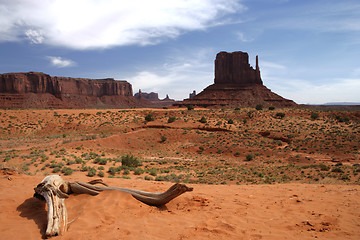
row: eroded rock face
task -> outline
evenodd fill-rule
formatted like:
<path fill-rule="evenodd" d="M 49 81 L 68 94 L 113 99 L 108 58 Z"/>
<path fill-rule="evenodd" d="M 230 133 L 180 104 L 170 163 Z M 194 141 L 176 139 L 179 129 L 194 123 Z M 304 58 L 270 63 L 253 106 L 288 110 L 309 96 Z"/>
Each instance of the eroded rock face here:
<path fill-rule="evenodd" d="M 215 60 L 215 84 L 220 84 L 243 85 L 251 85 L 255 84 L 264 85 L 261 79 L 260 72 L 258 64 L 258 56 L 256 56 L 256 69 L 252 68 L 249 63 L 249 55 L 245 52 L 237 51 L 232 53 L 222 52 L 218 53 Z"/>
<path fill-rule="evenodd" d="M 255 69 L 250 66 L 248 53 L 238 51 L 232 53 L 222 52 L 218 53 L 215 60 L 215 78 L 214 83 L 206 88 L 200 93 L 190 99 L 186 99 L 182 102 L 174 105 L 193 105 L 207 107 L 219 107 L 223 106 L 236 107 L 254 107 L 260 104 L 264 106 L 289 107 L 296 106 L 296 103 L 291 100 L 286 99 L 274 93 L 269 89 L 264 86 L 261 78 L 258 57 L 256 57 L 256 65 Z"/>
<path fill-rule="evenodd" d="M 131 84 L 125 81 L 116 81 L 113 79 L 90 79 L 80 78 L 58 77 L 52 77 L 44 73 L 32 72 L 27 73 L 10 73 L 0 74 L 0 98 L 1 100 L 0 107 L 5 108 L 25 108 L 29 107 L 42 108 L 66 108 L 89 107 L 93 107 L 105 105 L 120 106 L 135 106 L 140 104 L 132 95 L 132 88 Z M 32 105 L 28 106 L 30 101 Z"/>

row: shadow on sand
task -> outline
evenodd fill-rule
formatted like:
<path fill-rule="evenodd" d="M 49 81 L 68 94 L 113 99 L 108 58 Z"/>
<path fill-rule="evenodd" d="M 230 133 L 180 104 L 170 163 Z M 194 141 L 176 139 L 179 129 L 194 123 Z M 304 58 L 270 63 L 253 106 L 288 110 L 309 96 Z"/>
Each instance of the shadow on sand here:
<path fill-rule="evenodd" d="M 38 227 L 42 236 L 42 239 L 46 239 L 45 234 L 46 229 L 47 225 L 47 213 L 45 208 L 46 204 L 46 202 L 38 199 L 34 197 L 27 199 L 21 204 L 17 207 L 17 211 L 19 211 L 21 217 L 26 218 L 30 220 L 34 220 Z"/>

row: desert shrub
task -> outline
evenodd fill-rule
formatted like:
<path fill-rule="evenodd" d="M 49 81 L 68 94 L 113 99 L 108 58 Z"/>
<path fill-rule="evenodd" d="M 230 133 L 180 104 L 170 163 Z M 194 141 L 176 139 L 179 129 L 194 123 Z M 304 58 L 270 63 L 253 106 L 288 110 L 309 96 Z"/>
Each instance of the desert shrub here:
<path fill-rule="evenodd" d="M 74 172 L 73 171 L 70 167 L 65 167 L 62 169 L 62 173 L 65 175 L 70 175 Z"/>
<path fill-rule="evenodd" d="M 236 152 L 235 152 L 234 156 L 238 157 L 239 156 L 242 154 L 238 151 Z"/>
<path fill-rule="evenodd" d="M 193 110 L 194 108 L 194 106 L 192 105 L 187 105 L 187 109 L 189 110 Z"/>
<path fill-rule="evenodd" d="M 201 152 L 204 151 L 204 147 L 203 146 L 199 146 L 199 149 Z"/>
<path fill-rule="evenodd" d="M 322 163 L 319 165 L 321 171 L 329 171 L 330 169 L 330 167 Z"/>
<path fill-rule="evenodd" d="M 339 122 L 345 122 L 346 123 L 350 121 L 350 119 L 349 118 L 345 116 L 346 117 L 341 116 L 337 116 L 339 115 L 335 116 L 335 119 Z"/>
<path fill-rule="evenodd" d="M 144 170 L 141 168 L 138 168 L 134 169 L 134 174 L 136 175 L 140 175 L 144 173 Z"/>
<path fill-rule="evenodd" d="M 99 171 L 98 174 L 99 177 L 104 177 L 104 175 L 105 175 L 103 171 Z"/>
<path fill-rule="evenodd" d="M 344 171 L 340 168 L 334 168 L 330 171 L 332 172 L 339 173 L 344 173 Z"/>
<path fill-rule="evenodd" d="M 271 110 L 275 110 L 275 107 L 273 106 L 271 106 L 267 109 Z"/>
<path fill-rule="evenodd" d="M 100 158 L 100 159 L 97 163 L 101 165 L 106 165 L 108 160 L 105 158 Z"/>
<path fill-rule="evenodd" d="M 311 113 L 311 119 L 314 120 L 318 119 L 319 118 L 319 114 L 315 112 Z"/>
<path fill-rule="evenodd" d="M 167 137 L 162 135 L 161 138 L 161 142 L 165 142 L 167 139 Z"/>
<path fill-rule="evenodd" d="M 143 179 L 150 181 L 148 180 L 153 180 L 153 178 L 149 176 L 145 176 L 145 178 Z"/>
<path fill-rule="evenodd" d="M 250 118 L 254 117 L 253 116 L 254 111 L 253 110 L 249 110 L 251 111 L 247 112 L 247 116 Z"/>
<path fill-rule="evenodd" d="M 157 169 L 153 168 L 149 170 L 149 174 L 153 176 L 157 176 Z"/>
<path fill-rule="evenodd" d="M 115 175 L 117 171 L 117 168 L 115 167 L 110 167 L 108 170 L 108 171 L 111 175 Z"/>
<path fill-rule="evenodd" d="M 80 171 L 84 172 L 87 171 L 88 171 L 88 167 L 84 164 L 86 163 L 83 163 L 80 169 Z"/>
<path fill-rule="evenodd" d="M 155 181 L 166 181 L 166 177 L 164 176 L 156 176 L 155 179 Z"/>
<path fill-rule="evenodd" d="M 103 166 L 99 166 L 98 169 L 99 170 L 104 170 L 104 167 Z"/>
<path fill-rule="evenodd" d="M 122 156 L 121 160 L 122 164 L 122 166 L 132 167 L 136 167 L 141 166 L 141 161 L 136 157 L 132 155 L 126 154 L 128 155 Z"/>
<path fill-rule="evenodd" d="M 246 157 L 246 161 L 250 161 L 255 157 L 251 154 L 247 154 Z"/>
<path fill-rule="evenodd" d="M 145 121 L 150 122 L 148 121 L 153 121 L 156 119 L 154 117 L 151 113 L 145 116 Z"/>
<path fill-rule="evenodd" d="M 234 123 L 233 119 L 229 119 L 228 122 L 228 124 L 233 124 Z"/>
<path fill-rule="evenodd" d="M 54 173 L 60 172 L 61 168 L 59 167 L 54 167 L 52 171 Z"/>
<path fill-rule="evenodd" d="M 90 168 L 89 168 L 87 176 L 92 177 L 96 175 L 96 169 L 92 167 Z"/>
<path fill-rule="evenodd" d="M 171 115 L 168 119 L 168 123 L 171 123 L 175 121 L 176 119 L 176 117 L 172 116 Z"/>
<path fill-rule="evenodd" d="M 124 169 L 123 174 L 126 175 L 130 174 L 130 170 L 128 169 Z"/>
<path fill-rule="evenodd" d="M 206 123 L 207 121 L 205 117 L 204 116 L 198 121 L 201 123 Z"/>
<path fill-rule="evenodd" d="M 276 113 L 275 117 L 281 119 L 285 117 L 285 113 L 279 112 L 277 113 Z"/>
<path fill-rule="evenodd" d="M 263 105 L 259 104 L 257 105 L 256 105 L 255 109 L 258 110 L 262 110 L 263 109 Z"/>

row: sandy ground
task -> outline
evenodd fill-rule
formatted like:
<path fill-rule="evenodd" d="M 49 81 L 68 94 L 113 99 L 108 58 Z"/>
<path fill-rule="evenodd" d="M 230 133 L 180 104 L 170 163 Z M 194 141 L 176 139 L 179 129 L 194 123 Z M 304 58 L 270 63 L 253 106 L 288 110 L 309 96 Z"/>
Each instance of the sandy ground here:
<path fill-rule="evenodd" d="M 97 196 L 79 195 L 72 195 L 66 201 L 70 224 L 66 233 L 52 239 L 207 239 L 360 239 L 360 186 L 356 185 L 285 184 L 274 185 L 189 185 L 195 189 L 180 196 L 161 208 L 151 207 L 135 200 L 131 195 L 114 191 L 103 192 Z M 0 239 L 42 239 L 45 230 L 47 220 L 45 203 L 33 197 L 33 189 L 43 178 L 39 176 L 28 176 L 19 174 L 10 176 L 4 175 L 0 176 Z M 103 179 L 109 185 L 126 187 L 158 192 L 166 190 L 172 184 L 167 182 L 155 182 L 136 179 L 131 180 L 123 179 Z M 87 181 L 87 177 L 79 175 L 72 175 L 63 179 Z"/>

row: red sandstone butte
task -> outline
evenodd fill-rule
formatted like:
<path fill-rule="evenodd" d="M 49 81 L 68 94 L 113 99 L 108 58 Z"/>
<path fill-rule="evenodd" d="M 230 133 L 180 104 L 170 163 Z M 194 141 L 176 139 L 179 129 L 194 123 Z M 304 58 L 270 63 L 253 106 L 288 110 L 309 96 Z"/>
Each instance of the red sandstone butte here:
<path fill-rule="evenodd" d="M 245 52 L 237 51 L 232 53 L 224 52 L 218 53 L 215 60 L 215 78 L 214 83 L 206 88 L 200 93 L 190 99 L 186 99 L 182 102 L 175 105 L 192 105 L 206 107 L 234 106 L 235 107 L 253 107 L 260 104 L 264 106 L 289 107 L 296 106 L 296 103 L 291 100 L 286 99 L 272 92 L 271 90 L 264 86 L 261 78 L 258 57 L 256 55 L 256 67 L 254 70 L 249 63 L 249 55 Z"/>
<path fill-rule="evenodd" d="M 126 81 L 117 81 L 111 78 L 103 79 L 69 78 L 71 77 L 55 77 L 39 72 L 29 72 L 27 73 L 10 73 L 0 74 L 0 108 L 74 108 L 97 107 L 125 107 L 140 106 L 141 102 L 132 96 L 132 85 Z"/>

